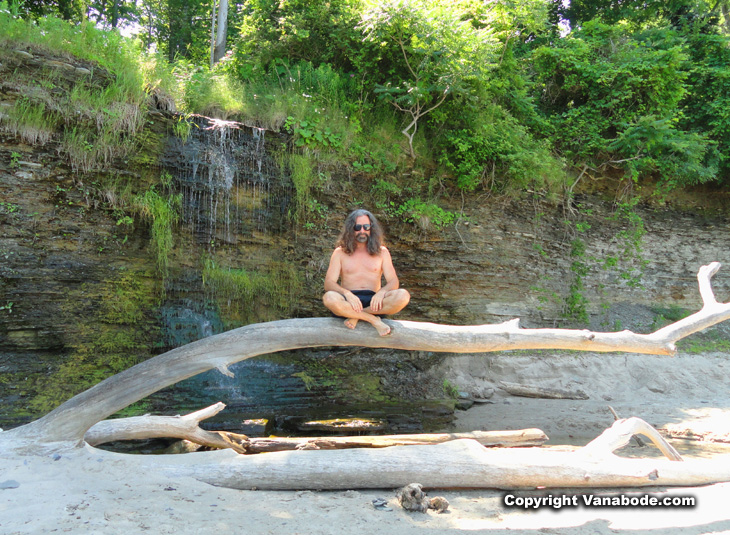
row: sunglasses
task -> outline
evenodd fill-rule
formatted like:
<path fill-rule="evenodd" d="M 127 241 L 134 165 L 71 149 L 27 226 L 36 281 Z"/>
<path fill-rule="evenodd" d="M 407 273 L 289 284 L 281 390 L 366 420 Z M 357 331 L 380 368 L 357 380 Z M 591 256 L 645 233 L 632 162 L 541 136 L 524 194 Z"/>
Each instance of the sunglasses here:
<path fill-rule="evenodd" d="M 354 230 L 357 231 L 363 230 L 368 231 L 370 230 L 372 225 L 370 224 L 355 224 L 354 226 Z"/>

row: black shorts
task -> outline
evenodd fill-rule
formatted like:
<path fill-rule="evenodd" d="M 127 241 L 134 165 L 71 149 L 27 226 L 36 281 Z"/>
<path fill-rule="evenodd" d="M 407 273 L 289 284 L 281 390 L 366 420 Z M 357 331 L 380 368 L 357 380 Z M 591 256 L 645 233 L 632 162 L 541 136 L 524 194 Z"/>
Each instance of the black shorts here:
<path fill-rule="evenodd" d="M 370 306 L 371 301 L 376 292 L 369 290 L 352 290 L 352 292 L 361 302 L 364 309 Z M 333 313 L 332 315 L 335 317 L 341 317 Z"/>
<path fill-rule="evenodd" d="M 376 292 L 369 290 L 353 290 L 352 293 L 358 297 L 362 304 L 364 309 L 365 308 L 369 307 L 372 299 Z"/>

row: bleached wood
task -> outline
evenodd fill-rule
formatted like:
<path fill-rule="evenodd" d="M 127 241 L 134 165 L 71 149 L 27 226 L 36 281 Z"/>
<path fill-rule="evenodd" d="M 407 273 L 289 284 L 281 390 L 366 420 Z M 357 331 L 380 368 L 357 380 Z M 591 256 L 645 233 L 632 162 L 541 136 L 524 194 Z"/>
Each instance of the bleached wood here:
<path fill-rule="evenodd" d="M 317 449 L 383 448 L 397 446 L 438 444 L 453 440 L 472 439 L 485 446 L 492 447 L 522 447 L 542 445 L 548 438 L 540 429 L 526 429 L 524 430 L 496 431 L 476 431 L 465 433 L 447 433 L 369 436 L 296 437 L 282 437 L 250 438 L 245 446 L 246 453 L 257 453 L 292 450 Z"/>
<path fill-rule="evenodd" d="M 442 443 L 447 441 L 467 438 L 475 440 L 485 446 L 521 447 L 542 445 L 549 438 L 539 429 L 496 431 L 476 431 L 465 433 L 430 433 L 399 435 L 310 437 L 249 437 L 235 433 L 206 431 L 199 427 L 200 421 L 213 416 L 225 408 L 225 404 L 219 402 L 209 407 L 183 416 L 143 416 L 105 420 L 92 426 L 85 435 L 85 441 L 92 446 L 117 441 L 156 438 L 177 438 L 214 448 L 230 448 L 239 453 L 256 453 L 308 449 L 339 449 L 363 447 L 380 448 L 401 445 L 421 445 Z"/>
<path fill-rule="evenodd" d="M 654 445 L 671 461 L 683 461 L 681 456 L 672 445 L 665 440 L 656 429 L 643 420 L 635 417 L 615 421 L 613 425 L 579 451 L 581 455 L 601 458 L 605 458 L 614 451 L 628 444 L 634 435 L 643 435 L 650 439 Z"/>
<path fill-rule="evenodd" d="M 717 303 L 713 294 L 710 281 L 721 265 L 716 262 L 701 268 L 698 273 L 699 286 L 704 305 L 700 311 L 676 323 L 647 335 L 627 331 L 608 333 L 563 329 L 520 329 L 516 319 L 497 325 L 455 326 L 407 321 L 384 320 L 391 326 L 392 334 L 386 337 L 377 336 L 371 327 L 360 322 L 356 329 L 345 328 L 341 320 L 333 318 L 292 319 L 245 326 L 183 346 L 141 363 L 106 380 L 66 402 L 45 416 L 31 423 L 0 434 L 0 439 L 48 443 L 52 442 L 82 444 L 84 435 L 91 426 L 135 402 L 163 388 L 213 368 L 229 373 L 227 366 L 254 356 L 292 349 L 325 346 L 354 346 L 449 352 L 473 353 L 521 349 L 567 349 L 600 352 L 626 352 L 672 355 L 676 350 L 674 342 L 693 333 L 730 318 L 730 305 Z"/>
<path fill-rule="evenodd" d="M 485 448 L 474 440 L 462 439 L 441 444 L 424 446 L 397 446 L 380 449 L 319 450 L 274 452 L 261 455 L 235 455 L 231 450 L 174 456 L 159 456 L 147 461 L 147 470 L 160 470 L 167 475 L 188 476 L 213 485 L 241 489 L 259 489 L 298 490 L 378 488 L 391 489 L 416 481 L 426 488 L 492 488 L 499 489 L 644 487 L 649 486 L 691 486 L 730 481 L 730 454 L 713 460 L 696 459 L 679 462 L 662 459 L 640 459 L 581 455 L 580 451 L 568 452 L 537 448 Z"/>
<path fill-rule="evenodd" d="M 515 383 L 500 381 L 500 388 L 513 395 L 523 397 L 550 399 L 562 399 L 585 400 L 590 398 L 581 390 L 570 391 L 561 389 L 540 387 L 531 385 L 526 385 Z"/>
<path fill-rule="evenodd" d="M 213 416 L 225 408 L 225 404 L 219 402 L 211 406 L 183 416 L 155 416 L 147 415 L 134 417 L 105 420 L 94 425 L 87 431 L 84 438 L 87 443 L 93 446 L 114 441 L 147 439 L 154 438 L 177 438 L 191 441 L 204 446 L 220 448 L 231 448 L 240 453 L 245 453 L 245 449 L 240 446 L 237 441 L 233 441 L 224 434 L 205 430 L 199 427 L 200 421 Z"/>

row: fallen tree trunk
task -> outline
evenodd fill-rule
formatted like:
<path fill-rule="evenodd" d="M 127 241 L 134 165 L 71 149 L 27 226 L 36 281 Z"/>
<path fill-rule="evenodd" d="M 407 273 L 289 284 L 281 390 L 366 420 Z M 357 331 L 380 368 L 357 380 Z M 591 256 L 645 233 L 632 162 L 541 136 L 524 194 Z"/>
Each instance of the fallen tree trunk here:
<path fill-rule="evenodd" d="M 650 334 L 638 334 L 628 331 L 608 333 L 563 329 L 520 329 L 517 319 L 499 325 L 455 326 L 416 322 L 387 320 L 393 333 L 386 337 L 377 336 L 368 325 L 348 330 L 338 318 L 293 319 L 245 326 L 189 344 L 148 360 L 105 380 L 61 405 L 45 416 L 31 423 L 0 434 L 0 439 L 38 444 L 55 442 L 81 445 L 85 434 L 91 426 L 135 402 L 163 388 L 213 368 L 229 375 L 228 365 L 258 355 L 299 348 L 327 346 L 356 346 L 467 353 L 525 349 L 566 349 L 605 352 L 627 352 L 671 355 L 676 352 L 675 341 L 730 318 L 730 305 L 716 302 L 711 285 L 711 278 L 720 267 L 718 261 L 700 268 L 698 273 L 699 289 L 704 305 L 699 312 Z"/>
<path fill-rule="evenodd" d="M 589 399 L 588 395 L 584 392 L 580 390 L 570 391 L 559 389 L 533 386 L 501 381 L 499 386 L 507 392 L 515 396 L 548 399 L 561 399 L 584 400 Z"/>
<path fill-rule="evenodd" d="M 124 440 L 134 440 L 154 438 L 177 438 L 190 441 L 205 446 L 216 448 L 230 448 L 239 453 L 246 453 L 246 449 L 240 445 L 249 438 L 244 435 L 238 435 L 204 430 L 198 426 L 201 420 L 214 416 L 225 408 L 225 404 L 219 402 L 211 406 L 196 412 L 183 416 L 144 416 L 107 420 L 97 423 L 87 431 L 84 438 L 87 443 L 93 446 L 110 442 Z"/>
<path fill-rule="evenodd" d="M 304 437 L 280 437 L 250 438 L 244 435 L 226 432 L 207 431 L 199 427 L 200 421 L 213 416 L 225 408 L 225 404 L 219 402 L 211 406 L 184 416 L 144 416 L 106 420 L 93 425 L 85 435 L 85 441 L 92 446 L 115 441 L 157 438 L 177 438 L 214 448 L 230 448 L 239 453 L 246 454 L 293 450 L 320 449 L 377 448 L 404 445 L 419 445 L 436 444 L 459 439 L 472 439 L 487 447 L 521 447 L 542 445 L 548 438 L 540 429 L 500 431 L 475 431 L 467 433 L 448 433 L 366 436 Z"/>
<path fill-rule="evenodd" d="M 168 476 L 189 476 L 213 485 L 241 489 L 299 490 L 304 489 L 398 488 L 409 482 L 417 481 L 427 488 L 489 488 L 506 489 L 618 487 L 677 486 L 701 485 L 730 480 L 730 455 L 714 460 L 629 459 L 615 456 L 612 451 L 626 442 L 632 433 L 650 434 L 652 441 L 657 440 L 649 425 L 637 418 L 618 421 L 591 444 L 574 452 L 529 448 L 487 449 L 473 440 L 463 439 L 435 445 L 325 451 L 277 452 L 264 455 L 244 456 L 225 451 L 142 459 L 146 470 L 161 470 Z"/>
<path fill-rule="evenodd" d="M 444 433 L 400 435 L 366 436 L 314 437 L 286 437 L 250 438 L 246 447 L 247 453 L 259 453 L 292 450 L 327 449 L 380 448 L 400 446 L 439 444 L 454 440 L 471 439 L 486 447 L 522 447 L 542 445 L 548 438 L 540 429 L 525 429 L 509 431 L 475 431 L 464 433 Z"/>

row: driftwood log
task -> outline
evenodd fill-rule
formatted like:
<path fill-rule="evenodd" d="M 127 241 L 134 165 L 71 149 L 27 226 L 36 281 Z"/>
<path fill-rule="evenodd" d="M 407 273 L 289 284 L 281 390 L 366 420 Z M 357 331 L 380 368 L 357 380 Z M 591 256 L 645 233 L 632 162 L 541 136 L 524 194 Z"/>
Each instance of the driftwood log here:
<path fill-rule="evenodd" d="M 84 446 L 84 434 L 96 423 L 154 392 L 212 368 L 229 375 L 228 365 L 254 356 L 298 348 L 325 346 L 353 346 L 468 353 L 523 349 L 565 349 L 601 352 L 623 352 L 674 355 L 676 341 L 730 318 L 730 305 L 716 302 L 710 281 L 721 265 L 716 262 L 699 268 L 698 278 L 703 307 L 699 312 L 647 335 L 627 331 L 608 333 L 563 329 L 521 329 L 516 319 L 499 325 L 453 326 L 415 322 L 386 320 L 393 330 L 389 337 L 378 337 L 367 325 L 348 330 L 338 318 L 291 319 L 242 327 L 186 345 L 134 366 L 81 393 L 38 420 L 0 434 L 0 452 L 49 452 Z M 696 461 L 692 463 L 618 458 L 606 451 L 598 463 L 593 450 L 589 456 L 576 452 L 551 452 L 532 448 L 517 450 L 488 450 L 473 440 L 457 440 L 438 445 L 326 451 L 281 452 L 255 456 L 241 456 L 230 450 L 178 456 L 161 456 L 129 463 L 146 463 L 148 468 L 192 475 L 212 484 L 242 488 L 394 488 L 415 480 L 427 487 L 472 487 L 519 488 L 581 486 L 690 485 L 730 480 L 730 463 Z"/>
<path fill-rule="evenodd" d="M 550 399 L 562 399 L 585 400 L 589 399 L 588 395 L 581 390 L 568 391 L 563 389 L 547 388 L 529 385 L 500 381 L 500 388 L 513 395 L 524 397 Z"/>
<path fill-rule="evenodd" d="M 542 445 L 548 438 L 540 429 L 530 429 L 506 431 L 477 431 L 466 433 L 442 433 L 374 436 L 294 437 L 276 437 L 256 438 L 234 433 L 206 431 L 199 427 L 200 420 L 213 416 L 225 408 L 223 403 L 219 402 L 211 406 L 185 416 L 144 416 L 106 420 L 91 427 L 85 436 L 85 441 L 92 446 L 115 441 L 155 438 L 177 438 L 214 448 L 230 448 L 239 453 L 261 453 L 279 451 L 317 449 L 380 448 L 395 446 L 436 444 L 459 439 L 472 439 L 487 447 L 521 447 Z"/>
<path fill-rule="evenodd" d="M 321 450 L 270 453 L 263 455 L 238 455 L 230 450 L 180 455 L 146 456 L 130 456 L 139 470 L 162 472 L 170 476 L 188 476 L 213 485 L 241 489 L 311 489 L 397 488 L 416 480 L 426 488 L 477 488 L 522 489 L 573 487 L 582 488 L 602 488 L 704 485 L 730 480 L 730 454 L 712 460 L 702 459 L 685 460 L 621 458 L 612 453 L 635 433 L 646 433 L 650 426 L 636 417 L 616 422 L 592 443 L 575 451 L 569 452 L 538 448 L 485 448 L 474 440 L 462 439 L 435 445 L 398 447 L 375 449 Z M 117 458 L 122 454 L 103 453 Z M 651 436 L 652 441 L 661 439 Z"/>

